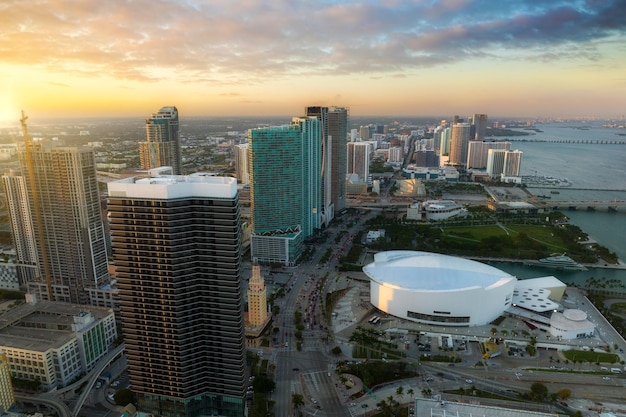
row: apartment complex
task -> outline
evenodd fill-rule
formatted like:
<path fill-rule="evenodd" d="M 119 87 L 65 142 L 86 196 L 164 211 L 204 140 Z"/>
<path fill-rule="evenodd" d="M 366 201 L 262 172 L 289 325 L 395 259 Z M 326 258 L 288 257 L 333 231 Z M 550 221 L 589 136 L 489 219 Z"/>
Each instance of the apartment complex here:
<path fill-rule="evenodd" d="M 182 172 L 182 159 L 180 146 L 178 110 L 173 106 L 163 107 L 146 119 L 145 123 L 146 131 L 146 141 L 139 142 L 139 151 L 141 167 L 146 170 L 167 166 L 172 167 L 173 173 L 179 176 Z"/>
<path fill-rule="evenodd" d="M 248 135 L 250 158 L 250 190 L 253 232 L 251 238 L 251 254 L 253 262 L 281 263 L 287 265 L 294 265 L 302 253 L 304 241 L 322 226 L 322 164 L 321 127 L 319 118 L 313 117 L 294 117 L 292 123 L 288 125 L 250 129 Z"/>
<path fill-rule="evenodd" d="M 147 178 L 135 177 L 109 183 L 109 208 L 113 253 L 121 299 L 121 314 L 132 390 L 137 394 L 139 411 L 148 415 L 173 417 L 206 415 L 243 416 L 246 380 L 243 299 L 239 208 L 236 179 L 200 173 L 186 176 L 161 175 L 165 170 L 151 170 Z"/>
<path fill-rule="evenodd" d="M 89 302 L 88 289 L 101 287 L 109 282 L 107 251 L 107 240 L 102 217 L 95 165 L 94 153 L 90 148 L 61 146 L 52 141 L 31 141 L 28 137 L 23 117 L 25 142 L 18 152 L 21 169 L 21 176 L 13 172 L 2 177 L 6 188 L 11 227 L 18 257 L 18 273 L 22 288 L 35 295 L 38 300 L 53 300 L 71 303 L 85 304 Z"/>

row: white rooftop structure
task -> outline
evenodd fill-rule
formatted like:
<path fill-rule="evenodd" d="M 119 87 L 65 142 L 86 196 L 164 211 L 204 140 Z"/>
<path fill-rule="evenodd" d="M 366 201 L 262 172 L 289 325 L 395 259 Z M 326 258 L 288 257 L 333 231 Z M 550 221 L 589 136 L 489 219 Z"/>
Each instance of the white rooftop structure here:
<path fill-rule="evenodd" d="M 512 281 L 516 281 L 515 277 L 494 267 L 478 262 L 462 258 L 434 253 L 415 251 L 388 251 L 375 254 L 374 262 L 364 267 L 364 272 L 389 286 L 411 290 L 431 290 L 435 291 L 474 288 L 487 288 L 500 285 Z"/>
<path fill-rule="evenodd" d="M 433 253 L 414 251 L 388 251 L 375 254 L 374 261 L 362 269 L 370 279 L 371 303 L 380 310 L 401 318 L 422 323 L 436 325 L 469 326 L 484 325 L 494 320 L 511 304 L 516 278 L 505 272 L 485 264 L 461 258 Z"/>
<path fill-rule="evenodd" d="M 227 198 L 233 198 L 237 193 L 237 182 L 236 178 L 217 176 L 212 173 L 201 172 L 188 175 L 170 175 L 165 173 L 171 171 L 171 167 L 160 167 L 148 171 L 150 176 L 144 177 L 131 177 L 108 183 L 108 192 L 111 197 L 154 198 L 170 199 L 194 196 L 198 197 Z"/>
<path fill-rule="evenodd" d="M 561 308 L 559 304 L 550 300 L 549 298 L 551 293 L 549 289 L 537 287 L 532 288 L 530 287 L 522 288 L 516 286 L 513 296 L 513 306 L 517 306 L 538 313 L 542 313 L 555 311 Z"/>

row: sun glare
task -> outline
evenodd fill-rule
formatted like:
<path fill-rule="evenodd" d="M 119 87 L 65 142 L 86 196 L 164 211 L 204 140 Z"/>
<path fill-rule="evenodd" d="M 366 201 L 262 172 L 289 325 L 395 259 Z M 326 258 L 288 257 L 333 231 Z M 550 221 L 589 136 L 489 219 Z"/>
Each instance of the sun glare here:
<path fill-rule="evenodd" d="M 15 103 L 8 97 L 0 96 L 0 127 L 10 127 L 14 126 L 19 125 L 20 113 L 16 108 Z"/>

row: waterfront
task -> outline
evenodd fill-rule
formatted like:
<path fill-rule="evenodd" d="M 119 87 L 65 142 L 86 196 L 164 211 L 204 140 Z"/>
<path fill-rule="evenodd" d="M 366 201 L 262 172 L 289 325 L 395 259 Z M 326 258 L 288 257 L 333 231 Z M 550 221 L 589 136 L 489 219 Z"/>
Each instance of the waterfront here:
<path fill-rule="evenodd" d="M 548 189 L 537 187 L 528 189 L 534 194 L 550 195 L 552 200 L 626 200 L 626 144 L 604 144 L 562 143 L 557 141 L 566 139 L 585 140 L 609 140 L 626 142 L 625 129 L 612 129 L 604 128 L 599 124 L 552 123 L 536 125 L 541 132 L 530 131 L 534 135 L 525 137 L 528 141 L 514 141 L 511 148 L 521 150 L 523 154 L 521 170 L 523 175 L 536 175 L 566 178 L 572 183 L 572 189 L 558 188 L 559 194 L 551 194 Z M 564 211 L 571 223 L 580 227 L 593 240 L 615 252 L 622 262 L 626 262 L 626 211 L 608 213 L 610 212 Z M 552 275 L 569 284 L 582 285 L 588 277 L 618 279 L 626 285 L 626 270 L 590 269 L 586 271 L 563 271 L 534 268 L 518 264 L 494 263 L 495 266 L 521 279 Z M 574 188 L 587 188 L 595 190 L 578 190 Z M 625 191 L 601 191 L 608 189 Z"/>

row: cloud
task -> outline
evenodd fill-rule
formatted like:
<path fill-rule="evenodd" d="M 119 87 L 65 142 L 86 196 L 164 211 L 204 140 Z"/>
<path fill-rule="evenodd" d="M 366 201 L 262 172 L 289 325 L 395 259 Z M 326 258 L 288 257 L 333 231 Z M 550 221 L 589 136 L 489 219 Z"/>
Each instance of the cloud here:
<path fill-rule="evenodd" d="M 471 59 L 517 59 L 544 62 L 561 59 L 594 61 L 600 57 L 597 42 L 617 37 L 623 39 L 626 26 L 626 4 L 619 0 L 529 0 L 525 1 L 509 0 L 457 0 L 409 1 L 395 0 L 337 1 L 321 0 L 316 2 L 279 0 L 270 2 L 258 0 L 226 1 L 137 0 L 130 2 L 118 2 L 54 0 L 4 0 L 0 5 L 3 23 L 0 33 L 0 55 L 5 63 L 40 67 L 52 72 L 63 72 L 85 77 L 110 76 L 124 80 L 151 82 L 174 78 L 182 82 L 200 82 L 230 85 L 255 84 L 275 77 L 359 73 L 377 76 L 383 73 L 399 73 Z"/>

